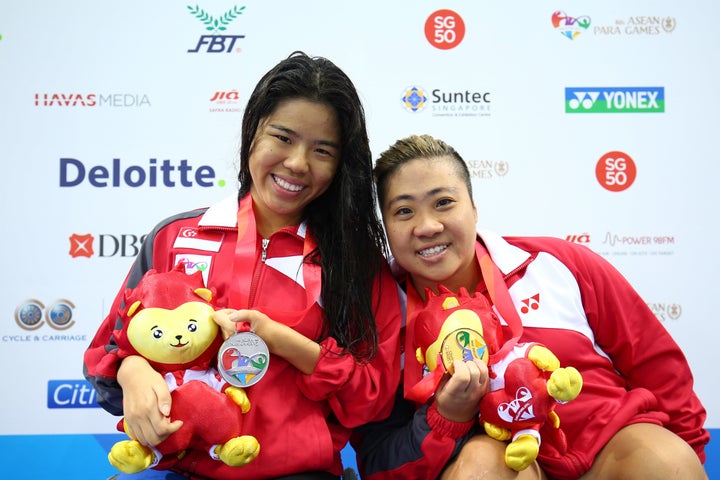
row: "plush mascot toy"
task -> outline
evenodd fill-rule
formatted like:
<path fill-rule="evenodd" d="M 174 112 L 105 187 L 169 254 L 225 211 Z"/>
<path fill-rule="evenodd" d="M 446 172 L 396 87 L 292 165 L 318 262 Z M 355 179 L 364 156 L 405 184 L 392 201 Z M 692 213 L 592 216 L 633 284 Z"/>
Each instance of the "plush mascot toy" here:
<path fill-rule="evenodd" d="M 256 438 L 241 434 L 243 416 L 250 408 L 250 403 L 244 390 L 227 384 L 212 365 L 222 342 L 222 334 L 213 319 L 212 291 L 204 287 L 201 272 L 187 276 L 182 263 L 170 272 L 160 273 L 150 269 L 135 288 L 125 291 L 125 309 L 121 312 L 122 328 L 114 332 L 120 358 L 139 354 L 164 376 L 172 393 L 171 420 L 183 420 L 183 426 L 163 442 L 152 449 L 137 442 L 123 420 L 117 427 L 132 438 L 114 444 L 108 456 L 111 464 L 123 473 L 137 473 L 148 468 L 169 469 L 189 448 L 206 451 L 210 456 L 231 466 L 242 466 L 255 459 L 259 452 L 259 444 Z"/>
<path fill-rule="evenodd" d="M 550 350 L 538 343 L 516 343 L 505 346 L 501 344 L 502 334 L 501 325 L 491 306 L 482 294 L 471 296 L 463 288 L 457 295 L 441 286 L 438 296 L 428 289 L 426 293 L 426 303 L 414 320 L 414 342 L 418 362 L 428 370 L 427 375 L 409 391 L 406 397 L 417 402 L 425 402 L 434 392 L 445 373 L 452 373 L 453 360 L 469 361 L 477 357 L 488 364 L 490 375 L 490 390 L 482 399 L 479 406 L 479 418 L 489 436 L 502 441 L 511 440 L 506 448 L 505 459 L 507 465 L 517 471 L 525 470 L 537 457 L 541 440 L 540 429 L 546 435 L 552 436 L 554 445 L 562 452 L 566 447 L 565 437 L 559 427 L 559 418 L 554 410 L 556 405 L 575 399 L 582 388 L 582 377 L 574 367 L 560 368 L 559 360 Z"/>

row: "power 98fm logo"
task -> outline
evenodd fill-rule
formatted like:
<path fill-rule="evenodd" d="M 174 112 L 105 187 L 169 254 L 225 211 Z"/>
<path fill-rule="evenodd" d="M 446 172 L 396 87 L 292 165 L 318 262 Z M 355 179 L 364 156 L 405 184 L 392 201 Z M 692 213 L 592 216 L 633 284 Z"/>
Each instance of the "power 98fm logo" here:
<path fill-rule="evenodd" d="M 46 307 L 42 302 L 36 299 L 29 299 L 19 304 L 15 311 L 15 321 L 22 329 L 30 331 L 37 330 L 46 324 L 50 327 L 56 330 L 66 330 L 73 326 L 75 322 L 73 317 L 75 306 L 71 301 L 64 299 L 57 300 L 50 304 Z"/>

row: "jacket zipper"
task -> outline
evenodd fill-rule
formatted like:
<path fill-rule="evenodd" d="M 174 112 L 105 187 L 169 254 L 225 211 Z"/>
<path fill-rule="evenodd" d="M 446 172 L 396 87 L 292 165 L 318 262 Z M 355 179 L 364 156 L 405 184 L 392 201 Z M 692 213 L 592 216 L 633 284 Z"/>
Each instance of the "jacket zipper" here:
<path fill-rule="evenodd" d="M 266 261 L 267 255 L 267 251 L 270 240 L 269 238 L 262 238 L 262 250 L 260 260 L 255 266 L 254 271 L 253 277 L 251 282 L 249 295 L 248 298 L 248 308 L 251 308 L 253 306 L 257 288 L 263 267 L 262 266 Z"/>

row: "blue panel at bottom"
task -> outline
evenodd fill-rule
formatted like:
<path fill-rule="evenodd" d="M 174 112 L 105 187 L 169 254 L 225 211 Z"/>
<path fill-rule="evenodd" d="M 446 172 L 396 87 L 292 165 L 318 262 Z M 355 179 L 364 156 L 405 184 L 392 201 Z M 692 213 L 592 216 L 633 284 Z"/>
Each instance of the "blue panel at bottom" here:
<path fill-rule="evenodd" d="M 128 438 L 122 434 L 103 434 L 96 435 L 0 435 L 0 451 L 7 460 L 2 469 L 2 477 L 15 480 L 35 480 L 39 478 L 78 480 L 103 480 L 114 478 L 125 480 L 173 480 L 181 477 L 168 476 L 168 472 L 161 472 L 150 470 L 136 475 L 122 475 L 107 462 L 107 453 L 115 442 Z M 705 469 L 710 479 L 720 480 L 720 429 L 709 429 L 712 438 L 706 449 L 707 458 Z M 343 461 L 347 467 L 357 470 L 353 450 L 348 446 L 341 452 Z"/>

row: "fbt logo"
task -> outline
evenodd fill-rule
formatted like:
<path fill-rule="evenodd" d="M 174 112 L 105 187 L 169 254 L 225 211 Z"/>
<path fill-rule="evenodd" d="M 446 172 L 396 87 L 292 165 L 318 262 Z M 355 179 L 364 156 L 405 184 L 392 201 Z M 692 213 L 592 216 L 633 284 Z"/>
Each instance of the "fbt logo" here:
<path fill-rule="evenodd" d="M 56 330 L 67 330 L 75 324 L 73 316 L 75 305 L 70 301 L 66 299 L 57 300 L 47 307 L 40 301 L 36 299 L 28 299 L 17 306 L 15 312 L 15 320 L 18 326 L 25 330 L 31 331 L 39 329 L 46 324 L 50 327 Z"/>
<path fill-rule="evenodd" d="M 160 162 L 155 158 L 149 158 L 147 166 L 136 165 L 124 166 L 119 158 L 113 158 L 110 166 L 97 165 L 89 166 L 80 160 L 73 158 L 59 158 L 59 186 L 68 188 L 75 187 L 85 184 L 98 188 L 108 188 L 129 187 L 136 188 L 145 186 L 153 188 L 160 186 L 172 188 L 177 186 L 188 187 L 198 186 L 207 188 L 215 186 L 224 187 L 226 183 L 223 179 L 216 179 L 216 172 L 211 166 L 205 165 L 194 167 L 185 158 L 176 163 L 169 159 L 165 159 Z"/>
<path fill-rule="evenodd" d="M 97 403 L 97 393 L 93 386 L 85 380 L 49 380 L 47 390 L 47 408 L 52 409 L 98 408 L 101 406 Z"/>
<path fill-rule="evenodd" d="M 451 10 L 444 9 L 433 12 L 427 19 L 424 28 L 425 35 L 429 43 L 433 46 L 442 50 L 446 50 L 454 48 L 462 42 L 465 34 L 465 24 L 461 16 Z"/>
<path fill-rule="evenodd" d="M 146 236 L 147 235 L 120 234 L 122 235 L 99 234 L 97 245 L 98 249 L 97 256 L 105 258 L 118 256 L 123 257 L 136 257 Z M 91 258 L 95 253 L 95 237 L 91 234 L 79 234 L 73 233 L 69 238 L 70 246 L 69 255 L 73 258 L 81 258 L 79 257 Z"/>
<path fill-rule="evenodd" d="M 661 113 L 665 111 L 664 87 L 567 87 L 565 91 L 565 113 Z"/>
<path fill-rule="evenodd" d="M 228 26 L 235 18 L 243 13 L 245 6 L 241 7 L 235 6 L 223 14 L 218 17 L 215 17 L 196 5 L 197 6 L 186 6 L 190 13 L 204 25 L 206 31 L 215 33 L 211 35 L 201 35 L 194 49 L 187 50 L 188 53 L 197 53 L 201 52 L 210 53 L 229 53 L 235 50 L 239 52 L 241 49 L 235 47 L 237 40 L 244 38 L 244 35 L 230 35 L 224 34 Z"/>
<path fill-rule="evenodd" d="M 628 189 L 634 182 L 637 175 L 637 169 L 635 163 L 631 157 L 624 152 L 616 151 L 612 151 L 603 155 L 598 161 L 596 165 L 596 177 L 601 186 L 606 189 L 613 192 L 618 192 Z"/>

